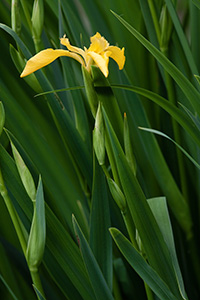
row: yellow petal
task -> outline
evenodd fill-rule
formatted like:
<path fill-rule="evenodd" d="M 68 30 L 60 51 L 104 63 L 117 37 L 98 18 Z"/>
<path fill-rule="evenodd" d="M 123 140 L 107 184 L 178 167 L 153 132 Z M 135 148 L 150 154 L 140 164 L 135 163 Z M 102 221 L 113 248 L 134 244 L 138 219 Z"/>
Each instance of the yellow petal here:
<path fill-rule="evenodd" d="M 111 52 L 109 51 L 107 51 L 101 55 L 94 52 L 88 51 L 88 55 L 92 57 L 92 58 L 96 64 L 100 69 L 104 75 L 106 77 L 107 77 L 109 72 L 108 71 L 109 54 L 110 56 Z"/>
<path fill-rule="evenodd" d="M 124 48 L 120 49 L 119 47 L 115 46 L 109 46 L 107 50 L 111 52 L 110 57 L 115 60 L 118 65 L 120 70 L 123 69 L 125 63 Z"/>
<path fill-rule="evenodd" d="M 109 44 L 104 37 L 103 37 L 97 32 L 95 35 L 90 38 L 91 42 L 91 44 L 88 50 L 89 51 L 93 51 L 97 53 L 100 53 L 104 51 L 108 48 Z"/>
<path fill-rule="evenodd" d="M 68 38 L 62 37 L 64 38 L 60 38 L 60 40 L 61 44 L 67 47 L 68 49 L 69 50 L 75 53 L 80 54 L 84 59 L 85 57 L 85 51 L 82 49 L 71 45 Z"/>
<path fill-rule="evenodd" d="M 36 71 L 49 64 L 59 57 L 62 56 L 66 56 L 71 57 L 77 60 L 79 63 L 84 64 L 84 62 L 80 56 L 74 53 L 68 52 L 70 51 L 60 49 L 56 50 L 51 49 L 47 49 L 41 51 L 27 61 L 26 65 L 20 77 L 24 77 Z"/>

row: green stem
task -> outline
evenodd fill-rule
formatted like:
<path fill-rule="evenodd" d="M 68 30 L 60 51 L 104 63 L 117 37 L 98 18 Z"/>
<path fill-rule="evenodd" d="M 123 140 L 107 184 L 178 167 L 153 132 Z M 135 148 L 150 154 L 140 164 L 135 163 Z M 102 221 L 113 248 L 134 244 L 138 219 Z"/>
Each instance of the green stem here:
<path fill-rule="evenodd" d="M 30 270 L 31 275 L 33 283 L 38 290 L 42 295 L 44 298 L 44 293 L 41 281 L 39 274 L 38 269 L 34 269 L 36 270 Z M 37 295 L 38 300 L 40 300 L 40 297 Z"/>
<path fill-rule="evenodd" d="M 183 195 L 186 200 L 188 199 L 187 181 L 184 164 L 184 160 L 182 152 L 176 147 L 177 159 L 178 159 L 179 173 L 180 178 L 181 188 Z M 165 75 L 167 91 L 168 95 L 169 102 L 170 102 L 175 105 L 176 105 L 176 98 L 173 81 L 170 75 L 165 71 Z M 176 121 L 172 118 L 172 124 L 174 135 L 174 137 L 175 141 L 179 144 L 181 144 L 181 137 L 180 130 L 179 126 Z M 166 50 L 163 54 L 167 57 L 168 55 L 167 51 Z"/>
<path fill-rule="evenodd" d="M 154 25 L 157 37 L 159 44 L 160 44 L 161 37 L 161 33 L 159 21 L 157 17 L 157 15 L 154 2 L 153 0 L 148 0 L 148 3 L 150 10 Z"/>
<path fill-rule="evenodd" d="M 200 259 L 198 249 L 198 247 L 194 239 L 194 236 L 193 238 L 186 242 L 188 242 L 188 251 L 190 255 L 191 261 L 194 269 L 194 273 L 195 273 L 198 286 L 200 286 L 200 271 L 199 273 L 200 267 Z"/>
<path fill-rule="evenodd" d="M 106 130 L 105 133 L 105 144 L 106 150 L 110 164 L 111 169 L 113 176 L 114 180 L 117 184 L 120 188 L 121 186 L 120 180 L 119 178 L 117 168 L 114 157 L 112 150 L 112 149 Z M 110 175 L 109 176 L 110 178 Z"/>
<path fill-rule="evenodd" d="M 9 196 L 6 188 L 4 182 L 1 171 L 0 172 L 0 193 L 4 200 L 5 204 L 7 208 L 12 221 L 15 229 L 21 246 L 24 254 L 25 256 L 26 250 L 26 239 L 23 232 L 19 217 L 18 216 L 15 209 Z"/>
<path fill-rule="evenodd" d="M 33 35 L 33 39 L 35 47 L 36 52 L 40 52 L 43 48 L 43 44 L 41 38 L 37 38 L 34 36 Z"/>
<path fill-rule="evenodd" d="M 126 211 L 122 212 L 123 217 L 129 236 L 131 241 L 135 249 L 139 251 L 138 245 L 136 239 L 135 240 L 135 235 L 136 229 L 131 215 L 129 209 L 127 205 Z"/>
<path fill-rule="evenodd" d="M 4 201 L 7 208 L 12 221 L 18 237 L 23 252 L 25 257 L 26 257 L 27 241 L 26 237 L 25 236 L 21 222 L 14 207 L 10 198 L 7 191 L 2 175 L 1 170 L 0 171 L 0 193 Z M 33 283 L 42 294 L 44 295 L 44 294 L 40 279 L 38 272 L 38 270 L 30 270 L 31 275 L 33 282 Z"/>
<path fill-rule="evenodd" d="M 147 297 L 148 300 L 154 300 L 153 292 L 152 291 L 146 283 L 144 282 L 145 289 Z"/>
<path fill-rule="evenodd" d="M 113 289 L 114 299 L 117 300 L 122 300 L 122 297 L 120 291 L 119 286 L 117 282 L 117 278 L 116 277 L 115 272 L 113 272 Z"/>
<path fill-rule="evenodd" d="M 24 0 L 20 0 L 21 2 L 21 4 L 23 8 L 24 14 L 26 18 L 28 25 L 28 26 L 30 30 L 31 31 L 32 31 L 31 16 L 29 12 L 28 6 L 27 5 L 28 1 Z"/>

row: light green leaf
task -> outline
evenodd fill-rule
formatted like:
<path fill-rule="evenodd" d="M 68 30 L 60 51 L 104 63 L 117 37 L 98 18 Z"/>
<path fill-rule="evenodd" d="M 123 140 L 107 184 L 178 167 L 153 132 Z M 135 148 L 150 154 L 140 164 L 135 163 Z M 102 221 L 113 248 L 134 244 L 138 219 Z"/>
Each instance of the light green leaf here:
<path fill-rule="evenodd" d="M 113 238 L 119 249 L 124 256 L 128 262 L 139 275 L 147 284 L 158 297 L 163 300 L 175 300 L 179 299 L 175 297 L 166 284 L 159 276 L 151 266 L 147 264 L 143 257 L 139 254 L 139 253 L 132 245 L 127 238 L 125 238 L 121 232 L 117 229 L 115 228 L 111 228 L 110 231 Z"/>
<path fill-rule="evenodd" d="M 154 216 L 163 235 L 165 241 L 170 253 L 172 260 L 173 265 L 177 276 L 177 278 L 179 285 L 181 294 L 183 298 L 184 299 L 188 299 L 185 290 L 183 280 L 180 269 L 178 259 L 176 254 L 176 250 L 175 246 L 173 233 L 170 219 L 167 206 L 166 198 L 164 197 L 155 197 L 157 198 L 152 198 L 147 200 L 149 204 Z"/>

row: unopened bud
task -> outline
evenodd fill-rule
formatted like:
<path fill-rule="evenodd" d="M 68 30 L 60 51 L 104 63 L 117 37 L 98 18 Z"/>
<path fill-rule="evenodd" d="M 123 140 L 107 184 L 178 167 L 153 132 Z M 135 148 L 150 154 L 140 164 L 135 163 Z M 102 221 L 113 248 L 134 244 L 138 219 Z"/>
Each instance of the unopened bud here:
<path fill-rule="evenodd" d="M 42 33 L 44 20 L 44 7 L 43 0 L 35 0 L 33 6 L 32 17 L 31 22 L 32 20 L 32 30 L 33 38 L 37 40 L 41 40 L 40 39 Z"/>
<path fill-rule="evenodd" d="M 11 25 L 13 30 L 14 30 L 19 36 L 21 32 L 21 18 L 20 13 L 19 0 L 12 0 L 11 13 Z"/>
<path fill-rule="evenodd" d="M 168 46 L 172 31 L 173 25 L 171 18 L 171 17 L 166 6 L 166 4 L 164 4 L 161 11 L 160 20 L 161 31 L 160 48 L 163 53 L 164 53 L 168 51 Z"/>
<path fill-rule="evenodd" d="M 38 268 L 41 262 L 43 257 L 46 239 L 46 231 L 45 210 L 44 197 L 43 192 L 43 188 L 41 179 L 40 178 L 37 190 L 36 200 L 34 204 L 34 209 L 32 223 L 27 245 L 26 256 L 27 262 L 30 270 L 33 271 L 37 271 Z"/>
<path fill-rule="evenodd" d="M 103 165 L 105 162 L 105 138 L 104 125 L 102 113 L 101 108 L 101 104 L 99 103 L 95 121 L 95 127 L 93 131 L 93 144 L 96 156 L 98 161 L 100 165 Z"/>
<path fill-rule="evenodd" d="M 22 56 L 14 47 L 14 46 L 10 44 L 10 54 L 13 61 L 19 73 L 21 74 L 21 73 L 24 68 L 26 64 L 26 60 Z M 27 83 L 36 93 L 40 93 L 43 91 L 34 73 L 33 73 L 23 79 L 27 82 Z"/>
<path fill-rule="evenodd" d="M 136 175 L 136 161 L 133 152 L 130 137 L 129 128 L 126 113 L 124 113 L 124 140 L 125 154 L 128 162 L 130 166 L 133 171 L 134 175 Z"/>
<path fill-rule="evenodd" d="M 31 174 L 23 160 L 21 156 L 17 150 L 13 143 L 11 143 L 13 154 L 16 164 L 19 174 L 25 189 L 32 201 L 35 201 L 36 195 L 36 190 L 34 182 Z"/>
<path fill-rule="evenodd" d="M 115 181 L 110 178 L 107 178 L 108 185 L 112 196 L 115 201 L 122 212 L 124 212 L 126 209 L 126 202 L 125 197 L 118 185 L 115 182 Z"/>

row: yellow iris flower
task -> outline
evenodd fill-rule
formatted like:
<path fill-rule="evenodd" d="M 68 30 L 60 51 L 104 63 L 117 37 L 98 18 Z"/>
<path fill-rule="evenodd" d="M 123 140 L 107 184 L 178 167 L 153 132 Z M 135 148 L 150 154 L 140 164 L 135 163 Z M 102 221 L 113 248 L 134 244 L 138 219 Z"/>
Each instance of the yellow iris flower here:
<path fill-rule="evenodd" d="M 84 47 L 84 50 L 80 48 L 71 45 L 68 38 L 64 37 L 60 39 L 61 44 L 67 47 L 68 50 L 56 49 L 49 49 L 43 50 L 38 53 L 27 61 L 26 65 L 20 77 L 24 77 L 36 71 L 49 64 L 59 57 L 62 56 L 66 56 L 71 57 L 78 61 L 82 65 L 90 72 L 91 65 L 97 65 L 106 78 L 109 72 L 108 69 L 109 58 L 114 59 L 117 63 L 120 70 L 123 69 L 125 63 L 124 48 L 120 49 L 119 47 L 115 46 L 110 46 L 106 39 L 97 32 L 95 35 L 90 38 L 91 43 L 89 48 Z"/>

